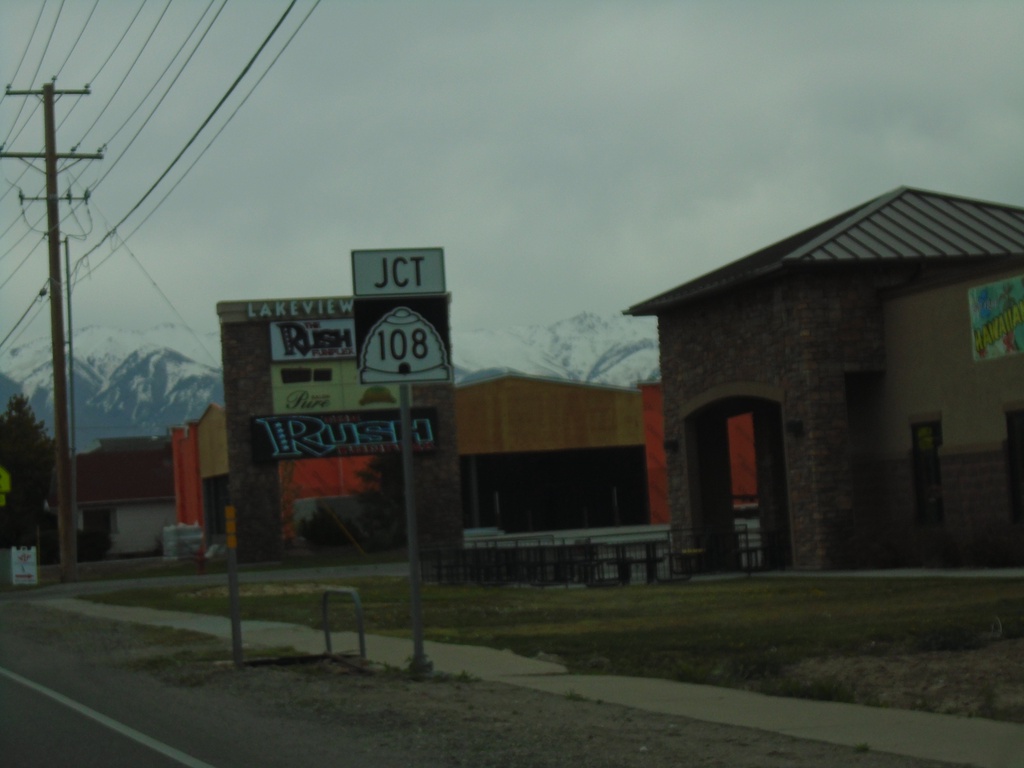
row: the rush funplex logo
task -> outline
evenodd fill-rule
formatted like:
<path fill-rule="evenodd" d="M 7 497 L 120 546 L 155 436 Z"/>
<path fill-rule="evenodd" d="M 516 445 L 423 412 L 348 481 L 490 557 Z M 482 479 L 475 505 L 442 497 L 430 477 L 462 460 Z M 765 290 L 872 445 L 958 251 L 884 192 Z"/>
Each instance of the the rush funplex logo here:
<path fill-rule="evenodd" d="M 355 356 L 354 323 L 351 319 L 277 322 L 271 324 L 271 337 L 272 359 L 277 361 L 316 358 L 349 358 Z"/>
<path fill-rule="evenodd" d="M 353 455 L 362 455 L 395 452 L 401 450 L 401 419 L 396 411 L 369 411 L 311 415 L 286 415 L 257 417 L 252 420 L 253 442 L 253 460 L 257 462 Z M 420 452 L 436 450 L 436 409 L 425 408 L 412 411 L 412 442 L 414 451 Z"/>

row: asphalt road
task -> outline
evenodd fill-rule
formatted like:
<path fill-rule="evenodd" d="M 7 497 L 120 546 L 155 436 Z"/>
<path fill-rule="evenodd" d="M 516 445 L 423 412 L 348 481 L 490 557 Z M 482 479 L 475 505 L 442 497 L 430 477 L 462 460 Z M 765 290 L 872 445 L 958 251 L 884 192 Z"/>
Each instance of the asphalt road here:
<path fill-rule="evenodd" d="M 111 766 L 126 765 L 178 768 L 182 762 L 140 742 L 131 731 L 116 723 L 102 724 L 89 714 L 93 711 L 69 701 L 59 702 L 33 684 L 12 680 L 7 669 L 0 668 L 0 698 L 3 714 L 3 726 L 0 730 L 0 751 L 7 766 L 63 765 L 84 768 L 107 768 Z"/>
<path fill-rule="evenodd" d="M 9 766 L 139 767 L 248 768 L 255 766 L 314 766 L 357 765 L 372 768 L 404 768 L 419 763 L 409 754 L 370 746 L 364 735 L 348 730 L 345 724 L 311 717 L 270 702 L 198 686 L 168 685 L 146 673 L 109 661 L 109 655 L 78 644 L 73 632 L 56 641 L 48 636 L 43 643 L 14 619 L 19 606 L 0 603 L 0 765 Z"/>

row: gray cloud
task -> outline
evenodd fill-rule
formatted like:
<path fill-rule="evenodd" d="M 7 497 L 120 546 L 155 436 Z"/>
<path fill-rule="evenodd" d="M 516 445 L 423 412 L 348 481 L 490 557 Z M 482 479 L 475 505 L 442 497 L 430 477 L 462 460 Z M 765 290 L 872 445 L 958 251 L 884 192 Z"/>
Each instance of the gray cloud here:
<path fill-rule="evenodd" d="M 145 327 L 175 319 L 154 284 L 197 330 L 214 329 L 217 300 L 351 292 L 349 252 L 358 248 L 444 246 L 454 326 L 465 330 L 551 322 L 581 311 L 619 310 L 901 184 L 1024 206 L 1024 87 L 1019 44 L 1024 5 L 1010 2 L 502 2 L 332 2 L 324 1 L 231 124 L 174 193 L 127 242 L 134 256 L 101 245 L 89 262 L 110 258 L 75 289 L 76 313 L 82 322 Z M 137 201 L 207 114 L 285 7 L 285 2 L 230 3 L 185 77 L 92 197 L 93 234 L 71 250 L 82 254 Z M 205 4 L 175 2 L 147 57 L 89 136 L 103 142 L 151 84 Z M 83 72 L 92 75 L 135 2 L 100 0 L 105 22 L 89 27 L 58 83 L 77 88 Z M 0 327 L 9 328 L 45 279 L 45 252 L 41 249 L 0 292 Z M 4 10 L 17 22 L 0 24 L 0 74 L 10 80 L 40 4 L 24 1 Z M 94 118 L 128 65 L 111 63 L 60 131 L 64 147 Z M 16 192 L 0 201 L 0 249 L 0 282 L 25 255 Z M 107 159 L 82 173 L 82 186 L 103 175 L 136 126 L 111 141 Z M 11 96 L 0 101 L 0 130 L 6 135 L 20 104 Z M 162 189 L 120 232 L 126 236 L 162 195 Z M 1 195 L 21 170 L 4 160 Z M 46 333 L 44 312 L 34 335 Z"/>

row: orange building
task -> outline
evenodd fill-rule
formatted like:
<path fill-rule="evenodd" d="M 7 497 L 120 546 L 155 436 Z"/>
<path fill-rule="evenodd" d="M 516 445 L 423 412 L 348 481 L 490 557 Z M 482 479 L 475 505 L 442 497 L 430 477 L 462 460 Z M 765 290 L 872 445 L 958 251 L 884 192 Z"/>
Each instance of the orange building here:
<path fill-rule="evenodd" d="M 226 427 L 223 407 L 212 403 L 200 419 L 171 429 L 177 523 L 187 525 L 200 525 L 209 538 L 224 532 L 223 509 L 229 503 L 227 477 Z M 290 522 L 295 502 L 304 499 L 354 495 L 364 490 L 360 474 L 369 461 L 369 457 L 351 457 L 342 459 L 312 459 L 279 463 L 283 519 Z"/>
<path fill-rule="evenodd" d="M 510 374 L 463 384 L 455 392 L 457 439 L 462 474 L 463 528 L 496 528 L 510 533 L 585 528 L 669 523 L 668 462 L 678 447 L 664 437 L 661 382 L 645 383 L 630 389 Z M 223 532 L 223 506 L 228 503 L 224 410 L 212 404 L 199 420 L 172 430 L 178 523 L 201 525 L 209 536 Z M 307 499 L 355 496 L 365 490 L 360 475 L 371 459 L 367 456 L 279 462 L 282 512 L 287 537 L 296 502 Z M 737 516 L 758 501 L 751 414 L 741 414 L 729 420 L 728 437 L 733 501 Z"/>

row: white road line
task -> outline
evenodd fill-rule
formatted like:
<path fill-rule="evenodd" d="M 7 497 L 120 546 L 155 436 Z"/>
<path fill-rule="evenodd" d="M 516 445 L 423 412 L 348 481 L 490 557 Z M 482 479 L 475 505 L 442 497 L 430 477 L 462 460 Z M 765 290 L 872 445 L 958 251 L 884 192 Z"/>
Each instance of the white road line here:
<path fill-rule="evenodd" d="M 193 757 L 106 716 L 53 690 L 45 687 L 0 666 L 0 675 L 52 699 L 65 706 L 128 738 L 133 740 L 189 768 L 216 768 L 210 764 Z"/>

